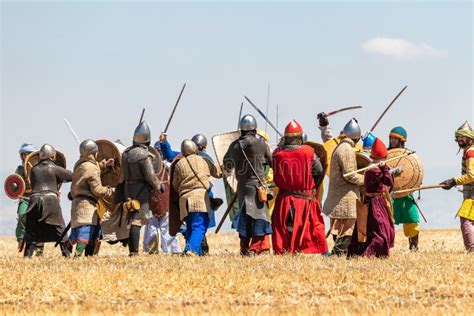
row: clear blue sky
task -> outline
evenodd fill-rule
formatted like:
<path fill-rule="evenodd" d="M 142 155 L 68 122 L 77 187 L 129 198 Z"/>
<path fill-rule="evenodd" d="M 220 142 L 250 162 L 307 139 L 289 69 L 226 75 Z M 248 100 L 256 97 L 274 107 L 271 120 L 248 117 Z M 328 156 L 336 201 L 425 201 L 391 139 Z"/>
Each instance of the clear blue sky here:
<path fill-rule="evenodd" d="M 163 128 L 182 84 L 188 84 L 169 132 L 172 145 L 177 148 L 182 139 L 201 131 L 209 136 L 235 129 L 240 103 L 244 94 L 265 108 L 268 82 L 271 82 L 270 115 L 275 119 L 275 105 L 280 104 L 280 127 L 295 117 L 302 124 L 311 139 L 320 140 L 315 119 L 316 113 L 354 104 L 365 106 L 364 110 L 340 115 L 330 121 L 336 132 L 354 115 L 358 117 L 364 130 L 368 130 L 388 103 L 404 85 L 410 86 L 374 132 L 385 141 L 392 126 L 403 125 L 409 132 L 408 146 L 416 150 L 425 163 L 427 185 L 459 174 L 461 158 L 453 141 L 453 132 L 465 119 L 473 123 L 472 74 L 473 6 L 471 2 L 443 3 L 411 2 L 373 3 L 368 2 L 326 3 L 163 3 L 63 2 L 35 3 L 3 1 L 1 5 L 1 149 L 0 174 L 3 180 L 20 163 L 17 151 L 21 142 L 50 143 L 66 153 L 70 167 L 78 157 L 78 148 L 62 120 L 67 117 L 81 138 L 121 139 L 129 144 L 142 107 L 147 109 L 146 118 L 156 139 Z M 462 197 L 456 192 L 433 191 L 424 194 L 421 204 L 430 222 L 423 227 L 449 227 L 459 225 L 452 219 Z M 15 204 L 1 193 L 0 233 L 13 234 L 15 219 Z M 63 212 L 69 217 L 70 204 L 63 200 Z M 246 104 L 245 112 L 255 113 Z M 220 181 L 216 189 L 221 192 Z"/>

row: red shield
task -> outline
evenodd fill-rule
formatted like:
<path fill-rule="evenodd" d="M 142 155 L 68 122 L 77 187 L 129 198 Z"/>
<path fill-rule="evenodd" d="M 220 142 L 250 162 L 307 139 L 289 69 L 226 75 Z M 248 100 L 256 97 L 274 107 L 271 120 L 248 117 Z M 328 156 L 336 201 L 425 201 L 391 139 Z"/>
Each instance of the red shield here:
<path fill-rule="evenodd" d="M 12 199 L 17 199 L 24 195 L 26 189 L 26 185 L 25 182 L 22 177 L 16 174 L 12 174 L 6 178 L 4 185 L 5 192 L 8 197 Z"/>

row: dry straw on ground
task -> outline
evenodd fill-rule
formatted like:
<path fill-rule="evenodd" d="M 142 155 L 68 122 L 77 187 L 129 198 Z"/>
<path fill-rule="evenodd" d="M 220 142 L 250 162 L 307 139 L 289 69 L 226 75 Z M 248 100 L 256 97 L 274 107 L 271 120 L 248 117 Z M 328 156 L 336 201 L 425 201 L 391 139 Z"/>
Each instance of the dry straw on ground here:
<path fill-rule="evenodd" d="M 99 257 L 70 260 L 60 258 L 58 250 L 48 244 L 45 257 L 25 260 L 15 252 L 15 241 L 11 239 L 0 239 L 1 284 L 0 295 L 0 307 L 3 314 L 60 314 L 64 315 L 101 314 L 259 314 L 333 314 L 337 315 L 360 314 L 474 314 L 474 255 L 466 254 L 463 250 L 460 232 L 456 230 L 423 231 L 418 254 L 407 251 L 407 242 L 402 233 L 398 233 L 395 247 L 390 258 L 385 260 L 373 259 L 347 260 L 343 258 L 324 258 L 320 256 L 268 256 L 242 259 L 238 254 L 238 240 L 234 234 L 215 235 L 209 232 L 209 240 L 212 256 L 200 258 L 158 255 L 143 255 L 131 259 L 127 257 L 127 250 L 118 245 L 114 246 L 104 245 Z"/>

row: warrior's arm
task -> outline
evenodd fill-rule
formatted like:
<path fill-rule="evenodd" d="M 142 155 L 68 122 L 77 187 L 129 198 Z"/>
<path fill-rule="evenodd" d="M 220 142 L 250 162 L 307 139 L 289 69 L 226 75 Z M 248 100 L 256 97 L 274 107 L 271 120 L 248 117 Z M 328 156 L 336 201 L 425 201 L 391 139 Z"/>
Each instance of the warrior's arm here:
<path fill-rule="evenodd" d="M 152 159 L 152 157 L 147 157 L 141 162 L 142 174 L 144 175 L 145 179 L 152 188 L 157 191 L 160 191 L 160 182 L 155 174 Z"/>
<path fill-rule="evenodd" d="M 123 183 L 125 180 L 124 171 L 123 167 L 125 166 L 126 160 L 124 156 L 122 154 L 121 161 L 121 167 L 119 179 L 118 183 Z"/>
<path fill-rule="evenodd" d="M 226 153 L 223 159 L 223 164 L 222 168 L 224 173 L 230 173 L 232 169 L 235 169 L 235 161 L 233 155 L 233 153 L 231 147 L 230 147 L 228 151 Z"/>
<path fill-rule="evenodd" d="M 354 171 L 357 170 L 357 164 L 355 152 L 352 148 L 349 150 L 345 150 L 341 151 L 339 157 L 342 169 L 342 173 L 345 175 Z M 354 173 L 344 177 L 344 179 L 349 182 L 361 186 L 364 184 L 364 176 L 357 173 Z"/>
<path fill-rule="evenodd" d="M 322 173 L 323 172 L 323 168 L 319 158 L 315 155 L 313 160 L 312 163 L 312 176 L 315 182 L 317 180 Z"/>
<path fill-rule="evenodd" d="M 56 166 L 55 169 L 56 177 L 60 182 L 67 183 L 72 181 L 72 171 L 70 171 L 58 166 Z"/>
<path fill-rule="evenodd" d="M 222 173 L 216 164 L 210 161 L 205 159 L 206 162 L 208 166 L 210 173 L 211 176 L 217 179 L 224 177 Z"/>
<path fill-rule="evenodd" d="M 379 168 L 381 171 L 382 172 L 382 176 L 380 180 L 384 185 L 389 187 L 393 187 L 393 177 L 390 171 L 390 168 L 386 165 L 381 165 L 383 166 L 379 166 Z"/>
<path fill-rule="evenodd" d="M 160 142 L 160 148 L 163 155 L 163 158 L 167 161 L 172 162 L 179 154 L 179 152 L 171 150 L 171 146 L 170 144 L 167 140 L 163 142 Z"/>
<path fill-rule="evenodd" d="M 321 137 L 323 142 L 325 142 L 333 138 L 334 138 L 333 133 L 332 135 L 331 128 L 328 126 L 319 126 L 319 128 L 321 132 Z"/>
<path fill-rule="evenodd" d="M 95 197 L 100 198 L 111 198 L 113 194 L 114 190 L 112 188 L 103 186 L 101 181 L 100 176 L 97 172 L 92 172 L 92 174 L 88 177 L 87 182 L 89 186 L 90 190 Z"/>
<path fill-rule="evenodd" d="M 455 179 L 456 185 L 461 185 L 468 184 L 474 182 L 474 150 L 472 150 L 467 154 L 469 155 L 466 162 L 466 173 L 456 178 Z"/>
<path fill-rule="evenodd" d="M 269 146 L 265 142 L 265 157 L 266 163 L 271 169 L 273 166 L 273 158 L 272 153 Z"/>

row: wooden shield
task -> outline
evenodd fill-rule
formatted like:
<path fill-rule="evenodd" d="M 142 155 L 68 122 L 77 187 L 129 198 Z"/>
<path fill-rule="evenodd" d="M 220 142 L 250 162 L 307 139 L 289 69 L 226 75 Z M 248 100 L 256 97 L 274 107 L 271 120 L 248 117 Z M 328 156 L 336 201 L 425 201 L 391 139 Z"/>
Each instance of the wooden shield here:
<path fill-rule="evenodd" d="M 114 159 L 115 161 L 114 168 L 101 175 L 102 186 L 109 186 L 115 188 L 117 185 L 120 177 L 121 161 L 121 155 L 123 151 L 120 150 L 116 143 L 108 140 L 103 139 L 101 140 L 97 140 L 96 143 L 98 147 L 98 155 L 97 159 L 99 162 L 103 160 Z"/>
<path fill-rule="evenodd" d="M 30 177 L 32 168 L 39 163 L 40 160 L 39 155 L 39 151 L 35 151 L 35 152 L 29 154 L 26 158 L 24 163 L 25 169 L 25 178 L 28 186 L 31 186 L 31 181 Z M 61 167 L 66 168 L 66 159 L 63 153 L 57 150 L 56 151 L 56 155 L 53 160 L 55 164 Z M 58 190 L 61 188 L 62 184 L 62 182 L 58 184 Z"/>
<path fill-rule="evenodd" d="M 236 141 L 240 136 L 240 131 L 231 132 L 217 135 L 212 137 L 212 143 L 215 153 L 217 161 L 219 167 L 223 165 L 223 161 L 224 157 L 232 142 Z M 234 174 L 229 175 L 231 176 L 226 177 L 226 181 L 234 194 L 237 190 L 237 180 Z"/>
<path fill-rule="evenodd" d="M 401 166 L 402 170 L 400 175 L 394 177 L 394 184 L 393 191 L 409 189 L 415 188 L 421 186 L 424 176 L 424 172 L 423 163 L 416 154 L 412 154 L 386 163 L 391 168 L 395 168 Z M 410 152 L 410 149 L 400 148 L 389 149 L 387 159 L 393 158 Z M 391 195 L 395 198 L 398 198 L 407 196 L 412 193 L 407 193 L 395 194 Z"/>
<path fill-rule="evenodd" d="M 363 152 L 356 152 L 357 169 L 365 168 L 365 167 L 369 166 L 372 161 L 368 154 Z M 364 172 L 360 172 L 360 174 L 364 174 Z"/>
<path fill-rule="evenodd" d="M 322 144 L 312 141 L 308 141 L 304 144 L 312 147 L 315 151 L 315 153 L 318 157 L 319 158 L 323 168 L 323 171 L 322 176 L 319 177 L 316 184 L 316 188 L 319 188 L 320 184 L 324 181 L 324 177 L 329 166 L 328 165 L 327 152 L 325 148 Z"/>

